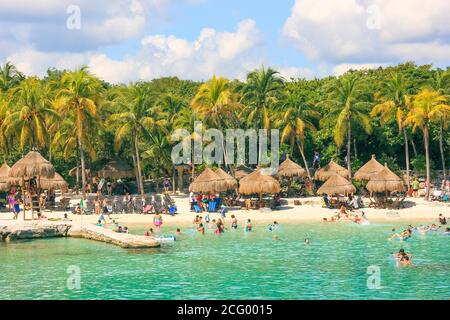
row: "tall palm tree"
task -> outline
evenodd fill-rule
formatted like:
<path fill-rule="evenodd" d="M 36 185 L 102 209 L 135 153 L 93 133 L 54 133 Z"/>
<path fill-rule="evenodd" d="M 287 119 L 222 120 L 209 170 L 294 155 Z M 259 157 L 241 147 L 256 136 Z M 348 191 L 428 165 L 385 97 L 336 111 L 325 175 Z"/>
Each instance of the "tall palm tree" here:
<path fill-rule="evenodd" d="M 0 92 L 0 148 L 2 152 L 4 160 L 5 163 L 9 153 L 9 137 L 7 137 L 5 133 L 4 122 L 5 118 L 9 111 L 8 104 L 8 100 L 6 94 L 1 91 Z"/>
<path fill-rule="evenodd" d="M 376 116 L 380 115 L 381 124 L 384 125 L 390 120 L 395 119 L 399 130 L 403 135 L 405 150 L 405 157 L 407 181 L 408 188 L 410 185 L 410 169 L 409 148 L 407 128 L 404 124 L 405 117 L 408 112 L 410 107 L 406 84 L 403 75 L 399 73 L 395 73 L 385 84 L 385 95 L 379 98 L 379 103 L 372 108 L 371 116 Z"/>
<path fill-rule="evenodd" d="M 450 95 L 450 71 L 437 70 L 429 81 L 429 86 L 434 90 L 438 92 L 442 95 Z M 446 180 L 447 173 L 446 168 L 446 163 L 443 140 L 444 136 L 444 130 L 448 129 L 449 121 L 448 117 L 444 114 L 439 120 L 439 127 L 440 131 L 439 138 L 439 143 L 441 156 L 441 160 L 443 173 L 443 179 Z"/>
<path fill-rule="evenodd" d="M 279 110 L 275 114 L 274 127 L 282 127 L 282 132 L 281 141 L 290 140 L 290 154 L 292 155 L 295 142 L 296 143 L 303 160 L 309 180 L 312 178 L 310 173 L 308 164 L 304 152 L 305 134 L 307 130 L 314 131 L 318 130 L 314 122 L 314 121 L 320 119 L 321 115 L 318 111 L 314 109 L 314 105 L 310 104 L 303 93 L 298 90 L 292 89 L 288 89 L 285 95 L 281 101 Z"/>
<path fill-rule="evenodd" d="M 100 81 L 91 74 L 86 67 L 70 72 L 66 72 L 61 79 L 55 103 L 55 108 L 62 116 L 69 117 L 73 117 L 77 135 L 77 145 L 79 149 L 79 154 L 81 165 L 82 187 L 83 193 L 85 190 L 86 182 L 85 145 L 86 137 L 90 135 L 95 128 L 88 128 L 88 123 L 95 123 L 94 119 L 98 118 L 97 113 L 97 107 L 99 96 L 103 89 Z"/>
<path fill-rule="evenodd" d="M 144 84 L 138 83 L 129 86 L 124 92 L 124 94 L 118 98 L 118 104 L 122 106 L 122 112 L 110 116 L 110 121 L 119 125 L 115 133 L 115 142 L 116 150 L 119 150 L 124 140 L 131 138 L 134 151 L 134 158 L 136 161 L 137 171 L 136 169 L 139 192 L 144 196 L 144 189 L 141 166 L 141 157 L 139 147 L 139 143 L 143 137 L 151 137 L 151 132 L 157 128 L 162 128 L 166 120 L 158 119 L 158 113 L 151 108 L 153 99 L 153 95 L 149 87 Z"/>
<path fill-rule="evenodd" d="M 344 143 L 344 139 L 347 138 L 347 167 L 349 174 L 349 179 L 352 179 L 351 162 L 351 141 L 352 127 L 356 125 L 360 125 L 366 133 L 370 134 L 372 131 L 372 126 L 368 114 L 367 103 L 365 102 L 358 101 L 361 87 L 356 77 L 350 76 L 337 79 L 333 86 L 328 99 L 321 103 L 331 108 L 326 118 L 321 122 L 331 122 L 335 123 L 334 136 L 334 141 L 339 148 Z"/>
<path fill-rule="evenodd" d="M 236 96 L 232 91 L 229 85 L 229 81 L 222 77 L 212 76 L 214 77 L 202 85 L 201 86 L 191 102 L 191 106 L 196 114 L 203 118 L 209 125 L 214 126 L 221 132 L 226 124 L 226 120 L 232 120 L 236 118 L 235 112 L 239 109 L 240 106 L 237 102 Z M 226 151 L 223 139 L 222 140 L 222 146 L 225 158 L 225 165 L 228 165 L 227 160 Z"/>
<path fill-rule="evenodd" d="M 430 183 L 431 178 L 430 173 L 429 144 L 429 127 L 431 122 L 439 120 L 445 117 L 450 117 L 450 106 L 446 104 L 447 102 L 447 98 L 436 91 L 425 89 L 416 95 L 413 102 L 413 106 L 405 120 L 405 124 L 412 125 L 414 131 L 419 128 L 423 131 L 425 149 L 426 165 L 426 179 L 428 187 L 425 197 L 427 201 L 429 199 Z"/>
<path fill-rule="evenodd" d="M 59 117 L 58 113 L 52 109 L 48 87 L 43 84 L 42 81 L 35 77 L 30 77 L 23 81 L 16 87 L 10 90 L 10 99 L 9 104 L 12 110 L 5 118 L 3 124 L 6 136 L 18 136 L 20 149 L 23 150 L 28 146 L 34 149 L 46 146 L 48 142 L 48 135 L 46 123 L 46 116 L 54 119 Z"/>
<path fill-rule="evenodd" d="M 259 70 L 252 71 L 247 76 L 247 82 L 243 89 L 242 101 L 247 107 L 244 111 L 248 120 L 248 123 L 256 123 L 261 128 L 270 129 L 270 109 L 277 103 L 277 97 L 281 92 L 282 87 L 283 89 L 284 80 L 277 71 L 270 68 L 261 67 Z"/>

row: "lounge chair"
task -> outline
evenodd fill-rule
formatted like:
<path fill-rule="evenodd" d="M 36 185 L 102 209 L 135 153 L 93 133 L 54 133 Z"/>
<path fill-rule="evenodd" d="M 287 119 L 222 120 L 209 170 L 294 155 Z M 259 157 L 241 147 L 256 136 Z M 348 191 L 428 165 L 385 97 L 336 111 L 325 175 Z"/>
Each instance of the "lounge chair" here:
<path fill-rule="evenodd" d="M 202 211 L 202 209 L 197 205 L 199 204 L 194 204 L 194 209 L 196 213 L 201 213 Z"/>
<path fill-rule="evenodd" d="M 208 210 L 210 212 L 215 212 L 216 210 L 216 203 L 215 201 L 211 201 L 210 203 L 209 201 Z"/>

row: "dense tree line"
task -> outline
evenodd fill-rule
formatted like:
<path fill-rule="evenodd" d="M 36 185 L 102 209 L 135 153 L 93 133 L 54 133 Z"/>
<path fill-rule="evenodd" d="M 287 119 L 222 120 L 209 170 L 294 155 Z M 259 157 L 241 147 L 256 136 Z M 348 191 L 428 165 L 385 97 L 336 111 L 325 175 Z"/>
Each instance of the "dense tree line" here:
<path fill-rule="evenodd" d="M 348 166 L 350 175 L 374 154 L 393 169 L 422 172 L 430 179 L 438 174 L 445 175 L 449 167 L 450 69 L 444 70 L 427 65 L 419 66 L 409 62 L 397 66 L 368 70 L 350 71 L 341 76 L 310 80 L 302 79 L 283 79 L 277 71 L 270 68 L 262 68 L 249 73 L 245 82 L 215 76 L 203 83 L 179 79 L 174 77 L 157 79 L 125 85 L 115 85 L 104 82 L 84 67 L 74 71 L 49 69 L 44 78 L 26 77 L 9 62 L 0 68 L 0 148 L 4 161 L 12 164 L 30 149 L 37 149 L 54 163 L 58 172 L 67 177 L 68 170 L 76 166 L 98 169 L 118 154 L 136 167 L 137 188 L 142 191 L 144 177 L 156 177 L 173 173 L 170 153 L 175 142 L 170 140 L 170 133 L 177 128 L 193 130 L 194 120 L 202 120 L 206 126 L 220 129 L 231 128 L 261 128 L 281 130 L 281 151 L 305 167 L 310 168 L 314 151 L 320 152 L 322 165 L 332 159 Z M 85 185 L 86 177 L 81 169 L 80 185 Z"/>

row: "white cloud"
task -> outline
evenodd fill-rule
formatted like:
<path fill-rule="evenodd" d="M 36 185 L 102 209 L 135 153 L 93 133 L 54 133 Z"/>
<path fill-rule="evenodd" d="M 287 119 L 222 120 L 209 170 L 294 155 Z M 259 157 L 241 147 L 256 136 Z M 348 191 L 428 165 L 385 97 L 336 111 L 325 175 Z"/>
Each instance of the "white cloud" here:
<path fill-rule="evenodd" d="M 0 37 L 3 39 L 7 38 L 12 43 L 26 45 L 41 51 L 79 51 L 94 50 L 106 46 L 119 44 L 133 37 L 142 36 L 146 26 L 150 20 L 158 19 L 162 16 L 171 0 L 99 0 L 95 1 L 89 0 L 0 0 Z M 71 5 L 78 6 L 80 13 L 80 29 L 67 29 L 67 21 L 74 12 L 66 11 Z"/>
<path fill-rule="evenodd" d="M 202 29 L 196 40 L 190 41 L 173 36 L 155 35 L 144 37 L 141 41 L 141 46 L 135 54 L 131 54 L 121 59 L 112 59 L 102 53 L 91 51 L 80 53 L 45 52 L 28 48 L 9 55 L 6 59 L 17 65 L 18 68 L 26 74 L 34 74 L 43 75 L 48 67 L 65 68 L 71 69 L 84 64 L 89 66 L 92 72 L 107 81 L 115 83 L 136 80 L 147 80 L 163 76 L 176 76 L 189 79 L 206 80 L 214 74 L 222 75 L 232 78 L 244 78 L 246 73 L 262 64 L 264 58 L 261 53 L 262 37 L 258 28 L 253 20 L 243 20 L 237 26 L 236 30 L 232 32 L 219 31 L 209 28 Z M 286 68 L 285 72 L 291 75 L 305 73 L 304 69 Z"/>
<path fill-rule="evenodd" d="M 431 2 L 419 0 L 296 0 L 290 16 L 286 21 L 283 28 L 283 35 L 292 41 L 294 45 L 312 61 L 323 64 L 338 65 L 337 69 L 341 70 L 347 65 L 376 65 L 402 62 L 406 60 L 413 60 L 419 63 L 427 63 L 444 64 L 450 62 L 450 20 L 448 16 L 450 9 L 450 2 L 446 0 L 435 0 Z"/>

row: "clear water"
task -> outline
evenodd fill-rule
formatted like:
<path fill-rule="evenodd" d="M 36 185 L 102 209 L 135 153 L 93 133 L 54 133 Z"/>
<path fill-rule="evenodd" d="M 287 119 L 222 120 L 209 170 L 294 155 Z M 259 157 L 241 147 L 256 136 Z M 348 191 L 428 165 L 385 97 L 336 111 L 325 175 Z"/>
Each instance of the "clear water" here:
<path fill-rule="evenodd" d="M 189 225 L 183 230 L 185 234 L 172 245 L 152 250 L 127 250 L 111 245 L 80 239 L 63 238 L 0 244 L 0 299 L 450 299 L 450 237 L 437 232 L 422 236 L 416 234 L 410 242 L 387 241 L 393 226 L 400 228 L 406 224 L 390 223 L 365 226 L 342 224 L 304 223 L 282 225 L 277 232 L 281 240 L 275 241 L 264 225 L 257 225 L 252 233 L 246 235 L 241 228 L 218 236 L 210 232 L 203 236 L 197 235 Z M 413 267 L 399 269 L 389 257 L 391 252 L 397 251 L 402 247 L 413 253 Z M 381 273 L 381 289 L 369 289 L 367 285 L 367 266 L 378 266 Z M 80 270 L 80 288 L 67 288 L 68 266 L 77 266 Z M 132 228 L 133 233 L 143 234 L 145 226 Z M 174 228 L 167 227 L 160 232 L 173 235 Z M 308 247 L 302 242 L 307 237 L 313 241 Z"/>

